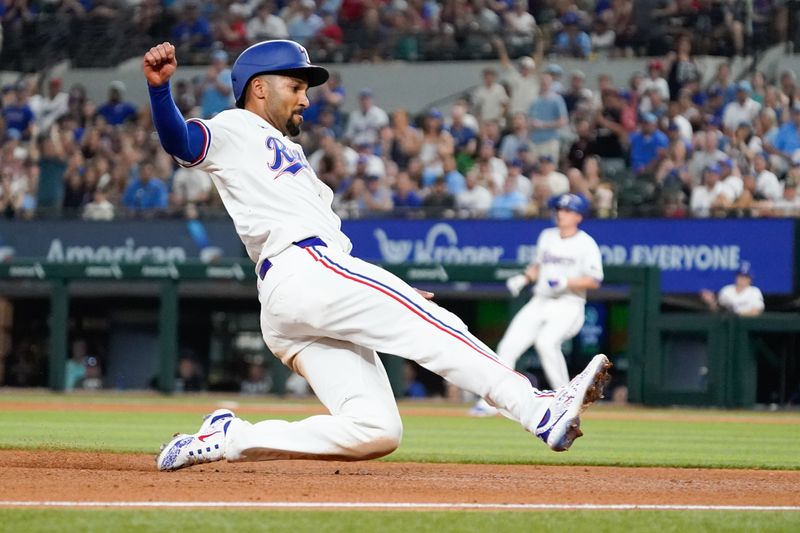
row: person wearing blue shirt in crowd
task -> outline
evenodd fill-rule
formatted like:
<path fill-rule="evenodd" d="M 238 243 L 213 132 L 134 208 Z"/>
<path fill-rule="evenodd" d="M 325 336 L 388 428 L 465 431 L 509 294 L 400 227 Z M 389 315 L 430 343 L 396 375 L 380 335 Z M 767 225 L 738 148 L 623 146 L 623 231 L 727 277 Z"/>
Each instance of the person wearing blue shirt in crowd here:
<path fill-rule="evenodd" d="M 507 219 L 512 218 L 523 211 L 527 204 L 527 199 L 519 190 L 516 175 L 509 175 L 505 181 L 502 192 L 495 196 L 490 207 L 489 216 L 493 218 Z"/>
<path fill-rule="evenodd" d="M 534 159 L 546 154 L 558 160 L 560 152 L 559 130 L 568 124 L 568 114 L 565 102 L 562 96 L 554 91 L 553 87 L 554 79 L 551 73 L 546 72 L 541 75 L 540 84 L 540 96 L 532 103 L 528 113 L 530 132 L 530 141 Z"/>
<path fill-rule="evenodd" d="M 794 155 L 800 148 L 800 100 L 792 105 L 790 119 L 779 128 L 774 138 L 772 146 L 767 145 L 767 150 L 780 156 L 790 162 Z"/>
<path fill-rule="evenodd" d="M 202 84 L 202 96 L 201 105 L 203 118 L 211 118 L 223 110 L 234 108 L 234 101 L 231 86 L 231 71 L 228 67 L 228 54 L 223 50 L 216 50 L 211 54 L 212 64 L 208 68 L 206 77 Z"/>
<path fill-rule="evenodd" d="M 554 45 L 555 51 L 560 54 L 567 56 L 579 58 L 585 58 L 589 56 L 592 50 L 591 39 L 588 34 L 580 29 L 579 24 L 580 22 L 578 14 L 574 12 L 567 12 L 561 18 L 561 23 L 564 29 L 556 35 Z"/>
<path fill-rule="evenodd" d="M 657 117 L 651 113 L 644 113 L 641 118 L 639 131 L 631 133 L 629 138 L 630 146 L 630 159 L 631 167 L 637 175 L 653 172 L 658 163 L 664 156 L 669 145 L 669 139 L 657 126 Z"/>
<path fill-rule="evenodd" d="M 4 93 L 9 93 L 9 96 L 4 95 L 1 114 L 5 123 L 6 130 L 15 130 L 19 132 L 22 139 L 26 140 L 30 138 L 31 131 L 31 127 L 34 122 L 35 117 L 33 112 L 26 100 L 24 83 L 21 82 L 13 88 L 4 89 Z M 10 103 L 7 99 L 10 99 Z"/>
<path fill-rule="evenodd" d="M 138 177 L 131 180 L 123 196 L 123 204 L 128 208 L 137 211 L 144 211 L 162 209 L 166 209 L 168 204 L 168 191 L 165 183 L 154 175 L 155 169 L 152 163 L 143 163 L 140 168 Z"/>
<path fill-rule="evenodd" d="M 133 104 L 123 100 L 126 88 L 123 82 L 116 80 L 110 83 L 109 88 L 109 99 L 97 109 L 97 114 L 104 117 L 110 126 L 117 126 L 137 116 L 137 107 Z"/>
<path fill-rule="evenodd" d="M 180 21 L 172 27 L 171 38 L 178 48 L 182 50 L 186 53 L 201 52 L 210 48 L 213 42 L 213 35 L 211 27 L 207 19 L 202 16 L 200 12 L 199 6 L 194 0 L 190 0 L 184 3 L 184 9 Z"/>

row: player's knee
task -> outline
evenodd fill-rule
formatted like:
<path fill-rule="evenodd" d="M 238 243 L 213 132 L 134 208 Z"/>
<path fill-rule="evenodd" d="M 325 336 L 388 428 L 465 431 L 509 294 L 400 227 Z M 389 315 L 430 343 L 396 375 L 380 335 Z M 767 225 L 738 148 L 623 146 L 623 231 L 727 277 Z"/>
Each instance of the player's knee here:
<path fill-rule="evenodd" d="M 560 353 L 561 345 L 561 340 L 556 338 L 545 336 L 543 336 L 535 341 L 535 347 L 540 356 L 546 356 L 550 354 L 556 354 Z"/>
<path fill-rule="evenodd" d="M 366 420 L 359 423 L 362 430 L 362 442 L 360 443 L 359 450 L 364 456 L 364 458 L 372 458 L 384 456 L 390 454 L 398 448 L 402 438 L 403 429 L 401 420 L 398 418 L 389 418 L 378 421 L 374 420 Z"/>

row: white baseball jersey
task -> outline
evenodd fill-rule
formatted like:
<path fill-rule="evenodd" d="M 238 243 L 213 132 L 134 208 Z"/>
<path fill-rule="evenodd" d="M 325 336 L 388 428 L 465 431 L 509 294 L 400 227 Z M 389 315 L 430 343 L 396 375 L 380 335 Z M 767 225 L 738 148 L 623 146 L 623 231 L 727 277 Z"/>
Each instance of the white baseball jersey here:
<path fill-rule="evenodd" d="M 573 278 L 587 275 L 601 282 L 604 276 L 600 251 L 594 239 L 581 229 L 573 236 L 566 238 L 560 236 L 558 228 L 549 228 L 542 231 L 537 242 L 536 253 L 534 264 L 539 265 L 539 275 L 534 291 L 534 295 L 548 297 L 553 295 L 547 281 L 560 277 Z M 560 295 L 556 296 L 585 302 L 587 292 L 570 290 Z"/>
<path fill-rule="evenodd" d="M 737 291 L 735 283 L 723 287 L 720 291 L 718 297 L 718 304 L 723 307 L 737 314 L 763 310 L 765 306 L 762 292 L 757 287 L 753 286 L 746 287 L 742 292 Z"/>
<path fill-rule="evenodd" d="M 377 352 L 390 353 L 414 361 L 460 387 L 486 398 L 530 432 L 535 432 L 550 407 L 554 394 L 533 389 L 528 379 L 509 368 L 453 314 L 425 298 L 399 278 L 381 268 L 349 255 L 351 242 L 340 230 L 340 220 L 330 208 L 334 193 L 316 177 L 301 148 L 260 117 L 249 111 L 239 109 L 223 111 L 211 120 L 197 121 L 205 133 L 205 148 L 195 162 L 182 162 L 209 172 L 252 260 L 260 262 L 269 257 L 271 267 L 258 281 L 261 329 L 265 343 L 282 362 L 305 378 L 331 414 L 311 417 L 301 421 L 267 420 L 253 424 L 237 418 L 228 425 L 224 456 L 229 460 L 298 459 L 369 459 L 390 453 L 399 443 L 403 427 L 389 381 Z M 292 243 L 311 237 L 318 237 L 325 242 L 293 247 Z"/>
<path fill-rule="evenodd" d="M 206 146 L 199 160 L 193 163 L 182 162 L 183 166 L 192 166 L 209 172 L 222 200 L 251 259 L 258 263 L 283 251 L 293 243 L 314 236 L 321 238 L 330 246 L 335 246 L 348 253 L 353 245 L 345 234 L 341 232 L 341 220 L 330 208 L 334 196 L 331 189 L 316 177 L 301 148 L 258 115 L 241 109 L 230 109 L 222 112 L 210 120 L 194 120 L 206 131 Z"/>

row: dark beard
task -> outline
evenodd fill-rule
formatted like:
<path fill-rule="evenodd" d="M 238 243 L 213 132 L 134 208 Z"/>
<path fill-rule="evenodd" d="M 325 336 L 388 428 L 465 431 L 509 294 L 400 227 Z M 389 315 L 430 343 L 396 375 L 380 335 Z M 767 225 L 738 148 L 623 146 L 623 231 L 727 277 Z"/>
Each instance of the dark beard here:
<path fill-rule="evenodd" d="M 299 125 L 295 124 L 291 116 L 287 121 L 286 126 L 286 130 L 289 134 L 289 136 L 295 136 L 299 135 L 301 130 Z"/>

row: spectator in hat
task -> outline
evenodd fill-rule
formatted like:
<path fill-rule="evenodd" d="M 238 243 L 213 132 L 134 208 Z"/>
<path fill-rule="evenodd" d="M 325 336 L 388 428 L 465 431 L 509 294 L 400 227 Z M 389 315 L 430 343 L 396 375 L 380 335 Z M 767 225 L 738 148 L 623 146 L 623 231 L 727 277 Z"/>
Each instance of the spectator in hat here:
<path fill-rule="evenodd" d="M 580 28 L 580 18 L 578 14 L 572 11 L 563 14 L 560 20 L 563 29 L 555 35 L 553 46 L 553 51 L 562 56 L 578 58 L 586 58 L 592 53 L 592 45 L 590 36 Z"/>
<path fill-rule="evenodd" d="M 550 197 L 557 196 L 570 192 L 570 185 L 569 180 L 566 175 L 558 171 L 556 163 L 552 156 L 547 155 L 539 156 L 538 165 L 538 170 L 534 175 L 532 180 L 534 184 L 539 183 L 545 184 Z"/>
<path fill-rule="evenodd" d="M 665 156 L 669 141 L 668 137 L 657 126 L 658 118 L 652 113 L 643 113 L 639 129 L 629 135 L 631 169 L 638 175 L 652 174 Z"/>
<path fill-rule="evenodd" d="M 760 104 L 751 98 L 752 88 L 750 82 L 746 80 L 741 80 L 736 87 L 736 95 L 735 100 L 727 104 L 724 109 L 722 121 L 724 129 L 727 135 L 732 135 L 739 123 L 744 122 L 754 123 L 761 108 Z"/>
<path fill-rule="evenodd" d="M 526 115 L 523 113 L 516 113 L 512 117 L 510 129 L 502 138 L 499 147 L 497 155 L 507 163 L 509 163 L 513 160 L 518 157 L 520 148 L 527 147 L 529 133 Z"/>
<path fill-rule="evenodd" d="M 544 68 L 544 73 L 549 74 L 552 78 L 552 84 L 550 90 L 558 94 L 563 94 L 563 86 L 562 82 L 563 74 L 563 68 L 559 64 L 551 63 Z"/>
<path fill-rule="evenodd" d="M 475 157 L 478 144 L 478 140 L 477 133 L 479 128 L 477 119 L 468 113 L 467 104 L 462 99 L 452 105 L 449 123 L 446 128 L 453 139 L 456 158 L 465 166 L 466 159 L 470 161 Z"/>
<path fill-rule="evenodd" d="M 701 298 L 712 312 L 724 311 L 731 312 L 744 317 L 754 317 L 763 313 L 765 306 L 762 292 L 752 284 L 752 273 L 749 262 L 744 261 L 736 273 L 735 283 L 724 286 L 716 296 L 712 291 L 705 289 L 701 291 Z"/>
<path fill-rule="evenodd" d="M 585 74 L 579 70 L 573 70 L 570 75 L 570 80 L 568 89 L 562 95 L 569 115 L 574 117 L 574 113 L 580 108 L 586 113 L 591 112 L 591 103 L 593 99 L 592 91 L 585 86 Z"/>
<path fill-rule="evenodd" d="M 541 75 L 540 97 L 534 101 L 528 112 L 531 149 L 536 157 L 543 155 L 550 155 L 555 161 L 560 155 L 560 130 L 568 124 L 568 113 L 563 97 L 552 90 L 553 82 L 552 74 L 546 73 Z"/>
<path fill-rule="evenodd" d="M 719 131 L 714 129 L 699 132 L 695 135 L 694 146 L 694 151 L 689 163 L 689 169 L 694 184 L 699 184 L 702 180 L 702 175 L 707 167 L 727 157 L 726 153 L 719 149 Z"/>
<path fill-rule="evenodd" d="M 426 216 L 434 218 L 448 218 L 453 216 L 455 205 L 455 198 L 447 189 L 446 181 L 442 175 L 435 180 L 425 196 L 422 205 L 425 210 Z"/>
<path fill-rule="evenodd" d="M 541 65 L 544 52 L 544 44 L 543 39 L 536 39 L 536 50 L 533 56 L 524 56 L 520 58 L 516 67 L 511 61 L 505 45 L 502 39 L 498 37 L 492 41 L 497 51 L 501 64 L 503 81 L 510 93 L 507 107 L 509 115 L 513 116 L 518 113 L 527 113 L 531 105 L 539 93 L 540 82 L 538 66 Z"/>
<path fill-rule="evenodd" d="M 264 40 L 279 39 L 288 39 L 289 35 L 285 21 L 275 13 L 277 9 L 273 0 L 264 0 L 258 5 L 255 15 L 247 22 L 246 31 L 246 36 L 250 45 Z"/>
<path fill-rule="evenodd" d="M 200 84 L 202 117 L 207 119 L 212 118 L 221 111 L 233 108 L 234 104 L 231 81 L 231 70 L 228 65 L 229 58 L 228 53 L 223 50 L 217 50 L 211 53 L 211 64 L 206 71 L 206 75 Z"/>
<path fill-rule="evenodd" d="M 518 180 L 524 178 L 517 172 L 508 176 L 500 193 L 496 195 L 492 201 L 489 213 L 490 218 L 508 219 L 522 214 L 527 204 L 527 198 L 519 191 Z"/>
<path fill-rule="evenodd" d="M 703 183 L 694 187 L 692 190 L 689 204 L 690 212 L 693 217 L 706 218 L 712 215 L 718 216 L 727 214 L 727 208 L 733 204 L 736 196 L 734 191 L 733 191 L 721 181 L 721 172 L 720 165 L 715 163 L 708 166 L 703 173 Z"/>
<path fill-rule="evenodd" d="M 510 47 L 515 51 L 525 51 L 529 54 L 532 49 L 534 44 L 534 39 L 538 30 L 534 16 L 530 13 L 527 0 L 510 0 L 511 7 L 503 12 L 505 35 Z"/>
<path fill-rule="evenodd" d="M 138 110 L 137 106 L 131 102 L 125 101 L 124 98 L 126 92 L 126 88 L 124 83 L 118 80 L 114 80 L 109 84 L 108 97 L 107 101 L 97 108 L 97 115 L 102 116 L 110 126 L 117 126 L 129 121 L 133 121 L 137 118 Z"/>
<path fill-rule="evenodd" d="M 360 90 L 358 95 L 359 103 L 358 108 L 350 112 L 344 135 L 345 139 L 352 145 L 356 145 L 360 143 L 367 143 L 374 146 L 378 141 L 380 129 L 389 124 L 389 118 L 387 112 L 375 104 L 372 89 L 364 87 Z"/>
<path fill-rule="evenodd" d="M 720 167 L 720 177 L 722 181 L 734 194 L 733 200 L 735 201 L 743 191 L 743 182 L 736 164 L 728 155 L 718 162 Z"/>
<path fill-rule="evenodd" d="M 125 207 L 137 213 L 150 214 L 165 210 L 168 206 L 168 191 L 165 182 L 155 175 L 155 166 L 149 162 L 144 162 L 139 169 L 139 175 L 130 181 L 126 189 L 122 200 Z"/>
<path fill-rule="evenodd" d="M 664 76 L 664 69 L 662 61 L 658 59 L 652 59 L 647 66 L 648 77 L 643 80 L 641 85 L 639 88 L 639 94 L 644 95 L 654 88 L 658 91 L 664 101 L 668 101 L 670 96 L 669 86 Z"/>

